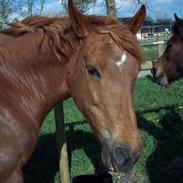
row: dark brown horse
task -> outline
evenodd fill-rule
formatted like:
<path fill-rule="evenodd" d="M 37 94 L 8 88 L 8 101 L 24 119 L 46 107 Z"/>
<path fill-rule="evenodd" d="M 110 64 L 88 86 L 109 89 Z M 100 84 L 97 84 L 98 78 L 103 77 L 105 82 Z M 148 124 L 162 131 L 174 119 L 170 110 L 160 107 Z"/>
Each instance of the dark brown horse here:
<path fill-rule="evenodd" d="M 163 54 L 154 65 L 153 70 L 152 68 L 152 73 L 155 80 L 155 81 L 161 85 L 167 85 L 171 83 L 173 81 L 177 80 L 182 77 L 183 77 L 183 20 L 177 17 L 176 13 L 174 16 L 176 21 L 173 27 L 173 36 L 168 40 L 166 48 Z"/>
<path fill-rule="evenodd" d="M 105 166 L 116 171 L 128 172 L 136 161 L 142 149 L 142 143 L 137 129 L 136 118 L 133 109 L 133 92 L 136 78 L 139 71 L 142 59 L 141 55 L 141 51 L 134 35 L 143 23 L 145 15 L 145 7 L 143 6 L 134 17 L 123 24 L 108 17 L 86 16 L 80 13 L 74 6 L 72 0 L 70 0 L 68 7 L 70 18 L 31 17 L 19 23 L 14 24 L 9 29 L 2 31 L 7 35 L 11 36 L 13 39 L 4 40 L 0 45 L 0 183 L 23 183 L 22 168 L 29 159 L 34 149 L 38 139 L 40 127 L 44 118 L 48 112 L 56 103 L 69 97 L 72 97 L 78 107 L 91 124 L 95 134 L 103 146 L 102 153 L 102 159 Z"/>

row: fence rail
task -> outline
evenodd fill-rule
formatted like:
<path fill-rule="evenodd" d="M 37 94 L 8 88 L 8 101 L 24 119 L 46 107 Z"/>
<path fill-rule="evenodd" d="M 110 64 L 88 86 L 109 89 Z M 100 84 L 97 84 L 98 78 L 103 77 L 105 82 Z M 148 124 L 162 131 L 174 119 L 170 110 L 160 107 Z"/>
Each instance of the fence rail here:
<path fill-rule="evenodd" d="M 156 52 L 157 58 L 153 60 L 145 60 L 141 66 L 141 70 L 150 70 L 152 68 L 154 60 L 155 62 L 156 60 L 156 59 L 160 57 L 163 53 L 165 49 L 166 44 L 166 40 L 159 40 L 154 42 L 148 43 L 143 43 L 139 44 L 145 49 L 146 46 L 146 48 L 154 46 L 157 47 L 157 54 Z"/>

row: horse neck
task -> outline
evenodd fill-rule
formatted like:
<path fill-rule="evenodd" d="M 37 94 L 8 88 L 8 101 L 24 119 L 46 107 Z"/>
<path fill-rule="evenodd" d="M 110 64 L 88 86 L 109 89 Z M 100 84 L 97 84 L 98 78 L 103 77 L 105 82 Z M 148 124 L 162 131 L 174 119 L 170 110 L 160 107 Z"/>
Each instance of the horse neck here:
<path fill-rule="evenodd" d="M 0 73 L 3 77 L 0 78 L 0 82 L 4 78 L 6 84 L 4 84 L 4 90 L 6 90 L 6 96 L 4 96 L 3 92 L 0 92 L 0 98 L 6 97 L 9 101 L 12 111 L 18 113 L 24 114 L 40 126 L 43 119 L 47 113 L 56 103 L 65 98 L 69 97 L 68 92 L 65 81 L 65 76 L 64 67 L 57 59 L 51 49 L 49 45 L 49 41 L 46 36 L 41 43 L 39 34 L 29 33 L 25 35 L 15 39 L 11 44 L 7 44 L 2 46 L 0 54 L 1 58 L 4 61 L 0 65 L 5 66 L 0 68 Z"/>

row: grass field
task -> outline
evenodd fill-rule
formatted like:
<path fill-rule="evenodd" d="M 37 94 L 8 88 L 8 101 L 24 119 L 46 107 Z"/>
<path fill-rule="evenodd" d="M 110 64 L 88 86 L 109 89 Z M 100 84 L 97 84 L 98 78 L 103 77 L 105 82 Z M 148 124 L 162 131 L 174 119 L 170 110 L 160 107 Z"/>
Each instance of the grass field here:
<path fill-rule="evenodd" d="M 147 61 L 153 61 L 157 59 L 158 57 L 158 49 L 157 45 L 148 45 L 150 46 L 145 46 L 143 47 L 144 55 L 144 60 Z"/>
<path fill-rule="evenodd" d="M 137 116 L 140 133 L 144 143 L 144 150 L 142 156 L 135 166 L 131 174 L 134 183 L 175 183 L 179 183 L 183 182 L 182 178 L 183 172 L 180 171 L 172 166 L 172 161 L 183 153 L 183 80 L 173 83 L 172 85 L 165 88 L 153 83 L 149 78 L 139 78 L 137 81 L 135 95 L 134 106 Z M 89 126 L 85 121 L 83 117 L 76 108 L 71 99 L 69 99 L 64 104 L 67 135 L 71 173 L 72 177 L 78 175 L 94 173 L 95 169 L 101 166 L 100 153 L 100 146 L 97 142 Z M 31 160 L 25 168 L 24 174 L 25 174 L 25 183 L 59 183 L 58 156 L 55 133 L 54 114 L 52 110 L 47 117 L 41 129 L 39 142 L 36 150 Z M 113 182 L 117 183 L 118 176 L 113 176 Z"/>

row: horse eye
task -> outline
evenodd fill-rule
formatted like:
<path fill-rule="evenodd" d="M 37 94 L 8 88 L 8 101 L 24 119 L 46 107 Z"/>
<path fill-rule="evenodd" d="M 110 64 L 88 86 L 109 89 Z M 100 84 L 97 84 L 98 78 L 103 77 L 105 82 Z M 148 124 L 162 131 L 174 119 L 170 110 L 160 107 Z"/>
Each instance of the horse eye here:
<path fill-rule="evenodd" d="M 86 65 L 87 72 L 91 75 L 97 79 L 100 79 L 101 77 L 101 75 L 98 69 L 94 66 L 90 65 Z"/>

